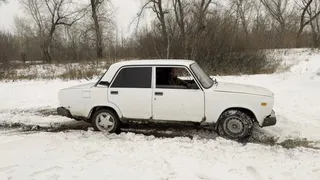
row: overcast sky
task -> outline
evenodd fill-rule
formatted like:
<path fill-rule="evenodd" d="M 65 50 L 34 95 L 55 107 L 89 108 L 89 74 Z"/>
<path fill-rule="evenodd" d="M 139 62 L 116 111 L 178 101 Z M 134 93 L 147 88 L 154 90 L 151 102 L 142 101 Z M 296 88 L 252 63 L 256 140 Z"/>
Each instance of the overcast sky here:
<path fill-rule="evenodd" d="M 112 0 L 112 4 L 117 8 L 116 15 L 116 22 L 120 31 L 122 30 L 124 34 L 129 35 L 127 34 L 131 32 L 128 28 L 129 24 L 133 19 L 139 11 L 141 5 L 140 2 L 142 0 Z M 14 16 L 18 15 L 19 16 L 23 15 L 23 11 L 20 6 L 19 4 L 19 0 L 9 0 L 9 4 L 2 4 L 0 7 L 0 29 L 11 30 L 12 30 L 13 26 Z"/>

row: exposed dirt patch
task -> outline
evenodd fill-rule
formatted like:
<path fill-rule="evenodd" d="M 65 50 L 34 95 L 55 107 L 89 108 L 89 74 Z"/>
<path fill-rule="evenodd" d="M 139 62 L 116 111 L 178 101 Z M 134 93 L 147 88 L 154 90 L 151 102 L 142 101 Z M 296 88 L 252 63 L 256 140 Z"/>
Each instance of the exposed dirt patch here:
<path fill-rule="evenodd" d="M 130 124 L 124 124 L 120 131 L 125 132 L 129 132 L 137 134 L 142 134 L 148 136 L 153 136 L 157 138 L 168 138 L 183 137 L 187 137 L 191 139 L 195 138 L 210 139 L 214 139 L 219 136 L 212 130 L 205 129 L 197 127 L 197 128 L 189 126 L 173 125 L 170 126 L 166 125 L 144 124 Z M 84 122 L 79 122 L 75 121 L 74 123 L 68 123 L 51 126 L 27 125 L 21 123 L 17 123 L 7 124 L 9 123 L 0 124 L 0 129 L 7 130 L 15 130 L 15 132 L 24 133 L 51 132 L 65 132 L 77 130 L 82 131 L 93 130 L 91 124 Z M 316 145 L 320 143 L 320 142 L 316 142 L 310 141 L 306 139 L 288 139 L 279 143 L 277 137 L 262 135 L 254 135 L 244 141 L 238 142 L 243 144 L 252 143 L 270 146 L 280 146 L 287 149 L 302 147 L 306 148 L 319 149 Z"/>
<path fill-rule="evenodd" d="M 121 129 L 122 132 L 129 132 L 137 134 L 142 134 L 148 136 L 153 136 L 159 138 L 164 138 L 187 137 L 191 139 L 195 138 L 210 139 L 216 139 L 218 136 L 216 132 L 211 129 L 207 129 L 202 127 L 189 125 L 171 124 L 157 124 L 149 123 L 151 124 L 123 123 Z M 20 123 L 8 123 L 8 122 L 0 124 L 0 130 L 7 130 L 14 131 L 18 133 L 57 132 L 66 132 L 71 131 L 78 130 L 82 131 L 93 130 L 91 124 L 81 121 L 72 121 L 56 124 L 43 126 L 35 124 L 36 125 L 31 125 Z M 240 142 L 238 142 L 243 144 L 252 143 L 270 146 L 280 146 L 287 149 L 301 147 L 308 148 L 319 149 L 320 142 L 316 142 L 298 138 L 296 139 L 288 139 L 279 143 L 279 138 L 268 134 L 256 127 L 252 136 Z M 57 115 L 56 108 L 42 108 L 40 109 L 12 110 L 8 110 L 2 111 L 0 113 L 21 114 L 30 114 L 39 116 L 44 117 L 52 115 Z"/>
<path fill-rule="evenodd" d="M 14 109 L 0 110 L 0 113 L 9 113 L 14 115 L 21 114 L 29 114 L 41 116 L 45 117 L 46 116 L 54 115 L 58 115 L 57 112 L 56 108 L 39 108 L 37 109 Z"/>
<path fill-rule="evenodd" d="M 8 123 L 4 123 L 0 124 L 0 129 L 5 129 L 3 130 L 9 129 L 13 129 L 19 132 L 33 132 L 31 131 L 38 132 L 66 132 L 72 130 L 88 130 L 89 127 L 91 127 L 91 125 L 87 123 L 83 122 L 79 122 L 77 123 L 63 124 L 59 125 L 49 126 L 31 125 L 28 125 L 20 123 L 14 123 L 12 124 Z"/>
<path fill-rule="evenodd" d="M 36 110 L 36 113 L 38 113 L 45 116 L 54 115 L 58 115 L 57 112 L 58 111 L 54 108 L 49 108 L 51 109 L 42 109 Z"/>

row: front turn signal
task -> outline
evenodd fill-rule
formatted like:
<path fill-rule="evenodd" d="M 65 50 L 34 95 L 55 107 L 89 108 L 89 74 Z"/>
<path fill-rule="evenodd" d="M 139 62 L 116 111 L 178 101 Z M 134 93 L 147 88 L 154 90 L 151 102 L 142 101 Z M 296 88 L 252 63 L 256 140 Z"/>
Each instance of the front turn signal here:
<path fill-rule="evenodd" d="M 262 102 L 261 105 L 262 106 L 267 106 L 267 103 L 266 102 Z"/>

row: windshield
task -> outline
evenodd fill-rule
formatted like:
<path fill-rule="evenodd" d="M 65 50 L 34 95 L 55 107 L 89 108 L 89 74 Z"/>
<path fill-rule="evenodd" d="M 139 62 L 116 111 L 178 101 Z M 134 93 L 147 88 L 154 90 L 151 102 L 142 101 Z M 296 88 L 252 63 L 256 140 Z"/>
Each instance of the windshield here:
<path fill-rule="evenodd" d="M 195 73 L 198 79 L 204 88 L 205 87 L 207 89 L 211 87 L 213 85 L 213 81 L 201 68 L 197 63 L 193 63 L 191 66 L 192 71 Z"/>
<path fill-rule="evenodd" d="M 105 71 L 98 80 L 95 85 L 96 87 L 99 83 L 100 84 L 102 85 L 106 83 L 102 83 L 102 79 L 108 71 L 110 69 L 108 68 L 107 67 Z"/>

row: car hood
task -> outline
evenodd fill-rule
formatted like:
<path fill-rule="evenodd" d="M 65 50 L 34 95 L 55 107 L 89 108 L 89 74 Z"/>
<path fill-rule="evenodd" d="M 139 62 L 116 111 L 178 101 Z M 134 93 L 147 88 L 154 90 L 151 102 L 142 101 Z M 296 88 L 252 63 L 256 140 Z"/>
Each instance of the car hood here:
<path fill-rule="evenodd" d="M 88 89 L 92 87 L 92 85 L 93 87 L 95 83 L 85 83 L 87 84 L 82 84 L 74 86 L 68 87 L 69 88 L 65 88 L 62 90 L 75 89 Z"/>
<path fill-rule="evenodd" d="M 265 88 L 257 86 L 251 85 L 241 84 L 233 83 L 219 82 L 218 85 L 214 89 L 215 91 L 224 92 L 237 93 L 248 94 L 266 96 L 273 97 L 274 95 L 271 91 Z"/>

